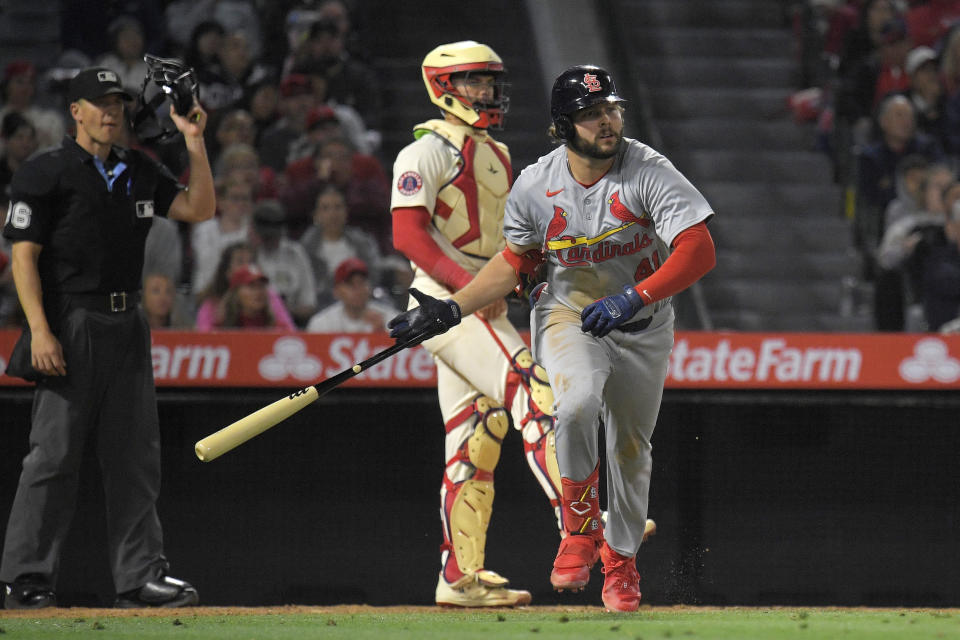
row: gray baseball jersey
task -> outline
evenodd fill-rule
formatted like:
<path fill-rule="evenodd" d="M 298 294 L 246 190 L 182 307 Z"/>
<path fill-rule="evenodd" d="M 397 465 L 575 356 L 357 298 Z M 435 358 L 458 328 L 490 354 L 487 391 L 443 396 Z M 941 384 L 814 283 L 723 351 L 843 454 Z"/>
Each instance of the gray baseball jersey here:
<path fill-rule="evenodd" d="M 541 246 L 548 261 L 547 279 L 553 299 L 577 311 L 604 296 L 621 293 L 624 285 L 634 285 L 653 273 L 669 255 L 669 246 L 680 231 L 712 217 L 713 211 L 700 193 L 665 157 L 639 141 L 625 138 L 623 148 L 611 169 L 597 182 L 589 186 L 578 183 L 568 170 L 566 147 L 560 147 L 523 170 L 510 193 L 505 210 L 504 231 L 506 239 L 516 244 Z M 634 320 L 650 316 L 663 305 L 651 305 L 640 310 Z"/>

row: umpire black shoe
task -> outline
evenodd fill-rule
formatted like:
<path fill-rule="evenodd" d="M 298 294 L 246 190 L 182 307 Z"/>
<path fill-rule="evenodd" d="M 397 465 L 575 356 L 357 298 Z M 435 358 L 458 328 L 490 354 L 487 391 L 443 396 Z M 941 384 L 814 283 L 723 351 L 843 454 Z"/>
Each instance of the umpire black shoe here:
<path fill-rule="evenodd" d="M 5 586 L 4 608 L 9 609 L 38 609 L 56 606 L 56 597 L 54 592 L 45 582 L 27 577 Z"/>
<path fill-rule="evenodd" d="M 148 582 L 140 588 L 125 592 L 119 595 L 115 604 L 116 608 L 136 608 L 155 607 L 170 608 L 196 605 L 199 600 L 198 593 L 194 587 L 187 582 L 165 575 Z"/>

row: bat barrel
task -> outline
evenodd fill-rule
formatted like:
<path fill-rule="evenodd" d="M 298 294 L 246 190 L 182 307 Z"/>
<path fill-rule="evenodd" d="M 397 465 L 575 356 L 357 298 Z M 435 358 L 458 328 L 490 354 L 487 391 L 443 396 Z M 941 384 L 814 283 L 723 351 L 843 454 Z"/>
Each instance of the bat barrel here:
<path fill-rule="evenodd" d="M 319 396 L 316 388 L 311 386 L 283 398 L 231 424 L 199 441 L 195 445 L 195 453 L 201 461 L 208 462 L 229 451 L 282 421 L 316 400 Z"/>

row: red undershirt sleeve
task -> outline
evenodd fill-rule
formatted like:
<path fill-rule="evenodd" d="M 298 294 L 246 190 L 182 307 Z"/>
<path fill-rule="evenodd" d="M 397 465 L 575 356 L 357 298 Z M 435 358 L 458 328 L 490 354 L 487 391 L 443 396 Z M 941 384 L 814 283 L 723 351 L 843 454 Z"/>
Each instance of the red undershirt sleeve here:
<path fill-rule="evenodd" d="M 676 236 L 673 243 L 674 250 L 657 271 L 637 284 L 635 288 L 646 305 L 679 293 L 691 285 L 712 269 L 716 262 L 715 249 L 712 238 L 704 221 L 686 229 Z"/>
<path fill-rule="evenodd" d="M 409 259 L 435 279 L 454 291 L 458 291 L 473 279 L 471 275 L 442 251 L 430 235 L 428 231 L 431 215 L 425 207 L 400 207 L 392 209 L 393 245 Z"/>

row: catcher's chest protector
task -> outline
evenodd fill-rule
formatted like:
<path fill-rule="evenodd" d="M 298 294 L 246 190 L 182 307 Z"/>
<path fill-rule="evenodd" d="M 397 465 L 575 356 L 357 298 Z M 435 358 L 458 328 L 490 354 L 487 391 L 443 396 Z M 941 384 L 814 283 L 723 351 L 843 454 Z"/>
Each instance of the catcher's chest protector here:
<path fill-rule="evenodd" d="M 439 120 L 431 120 L 422 126 L 441 136 L 459 151 L 459 175 L 439 191 L 432 221 L 436 228 L 460 250 L 468 254 L 489 259 L 503 248 L 502 228 L 503 212 L 512 181 L 512 171 L 507 148 L 484 133 L 466 133 L 469 129 Z"/>

